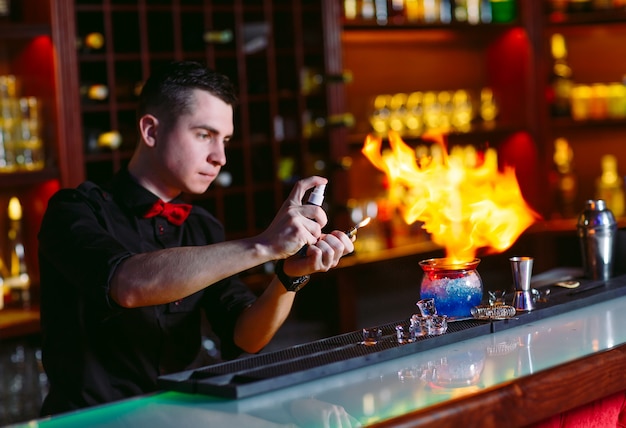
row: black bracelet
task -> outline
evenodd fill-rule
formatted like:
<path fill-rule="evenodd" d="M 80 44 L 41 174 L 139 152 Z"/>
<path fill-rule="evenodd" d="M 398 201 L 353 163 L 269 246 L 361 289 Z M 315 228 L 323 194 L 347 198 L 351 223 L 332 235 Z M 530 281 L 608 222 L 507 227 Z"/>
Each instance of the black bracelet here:
<path fill-rule="evenodd" d="M 297 277 L 291 277 L 287 275 L 284 271 L 284 260 L 281 259 L 276 262 L 274 271 L 280 281 L 283 285 L 287 291 L 297 292 L 307 284 L 310 280 L 310 276 L 308 275 Z"/>

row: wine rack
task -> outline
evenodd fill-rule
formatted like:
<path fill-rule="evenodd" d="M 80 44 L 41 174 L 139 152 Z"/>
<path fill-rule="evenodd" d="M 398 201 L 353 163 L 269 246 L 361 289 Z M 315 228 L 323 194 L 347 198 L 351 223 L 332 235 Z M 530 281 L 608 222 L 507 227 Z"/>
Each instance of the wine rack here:
<path fill-rule="evenodd" d="M 238 89 L 240 103 L 235 112 L 235 134 L 227 149 L 227 163 L 223 170 L 223 180 L 218 180 L 204 195 L 190 198 L 214 213 L 225 225 L 230 237 L 245 236 L 260 232 L 267 226 L 297 179 L 310 174 L 326 175 L 330 157 L 329 130 L 323 129 L 314 135 L 307 135 L 305 119 L 310 116 L 325 118 L 328 114 L 326 90 L 301 90 L 303 70 L 318 70 L 321 75 L 327 75 L 324 7 L 320 2 L 291 0 L 273 1 L 266 0 L 248 1 L 148 0 L 134 2 L 119 0 L 92 1 L 75 0 L 80 81 L 85 93 L 96 96 L 82 96 L 83 147 L 85 155 L 86 178 L 98 182 L 104 182 L 129 160 L 136 143 L 134 110 L 136 105 L 137 90 L 156 66 L 172 60 L 195 60 L 206 64 L 231 78 Z M 115 132 L 119 139 L 118 147 L 100 144 L 100 136 L 106 132 Z M 94 48 L 88 42 L 90 37 L 97 42 Z M 88 91 L 93 87 L 107 90 Z"/>

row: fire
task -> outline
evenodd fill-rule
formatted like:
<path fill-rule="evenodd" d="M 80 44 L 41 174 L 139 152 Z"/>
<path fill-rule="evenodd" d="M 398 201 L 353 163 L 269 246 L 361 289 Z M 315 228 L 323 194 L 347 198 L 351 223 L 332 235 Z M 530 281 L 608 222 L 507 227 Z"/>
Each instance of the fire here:
<path fill-rule="evenodd" d="M 390 149 L 381 153 L 383 139 L 369 134 L 361 151 L 376 168 L 384 172 L 389 180 L 390 202 L 397 206 L 405 222 L 409 224 L 420 221 L 435 243 L 446 249 L 446 257 L 453 262 L 472 261 L 479 249 L 489 252 L 502 252 L 509 248 L 517 239 L 540 216 L 524 201 L 513 167 L 506 167 L 499 171 L 496 151 L 490 148 L 485 151 L 483 159 L 479 161 L 477 155 L 468 157 L 462 148 L 455 148 L 448 154 L 443 135 L 434 133 L 422 136 L 433 141 L 429 156 L 417 156 L 416 151 L 407 145 L 395 131 L 388 134 Z"/>

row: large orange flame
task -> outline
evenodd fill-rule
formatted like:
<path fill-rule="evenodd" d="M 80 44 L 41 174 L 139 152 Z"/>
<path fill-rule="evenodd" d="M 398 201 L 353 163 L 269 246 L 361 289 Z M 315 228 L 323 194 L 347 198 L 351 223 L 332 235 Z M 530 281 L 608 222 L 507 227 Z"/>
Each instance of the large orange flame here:
<path fill-rule="evenodd" d="M 388 135 L 390 150 L 382 151 L 382 138 L 371 135 L 367 137 L 362 152 L 375 167 L 387 175 L 390 187 L 390 201 L 397 206 L 405 221 L 409 224 L 420 221 L 435 243 L 445 248 L 447 257 L 453 262 L 472 261 L 479 249 L 489 252 L 502 252 L 509 248 L 517 239 L 540 216 L 524 201 L 513 167 L 505 167 L 501 173 L 498 168 L 497 155 L 495 149 L 486 149 L 482 162 L 468 163 L 465 156 L 454 150 L 448 154 L 443 135 L 435 133 L 422 136 L 433 141 L 430 156 L 418 158 L 415 150 L 408 146 L 397 133 L 392 131 Z"/>

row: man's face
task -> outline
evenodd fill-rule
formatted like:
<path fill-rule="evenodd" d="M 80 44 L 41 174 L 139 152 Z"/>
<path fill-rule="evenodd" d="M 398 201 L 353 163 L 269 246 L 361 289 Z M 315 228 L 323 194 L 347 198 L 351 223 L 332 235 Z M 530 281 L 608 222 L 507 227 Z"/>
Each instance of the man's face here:
<path fill-rule="evenodd" d="M 160 158 L 158 164 L 163 165 L 164 169 L 161 175 L 164 179 L 168 187 L 188 193 L 200 194 L 205 192 L 210 184 L 214 181 L 221 168 L 226 162 L 224 145 L 228 142 L 233 133 L 233 107 L 205 91 L 197 89 L 193 91 L 194 99 L 190 112 L 179 117 L 169 130 L 163 133 L 163 126 L 157 134 L 157 154 Z"/>

